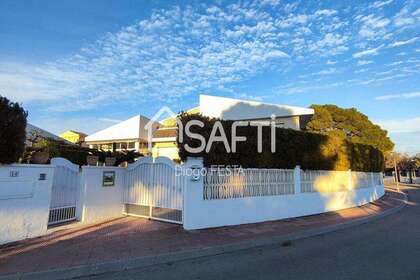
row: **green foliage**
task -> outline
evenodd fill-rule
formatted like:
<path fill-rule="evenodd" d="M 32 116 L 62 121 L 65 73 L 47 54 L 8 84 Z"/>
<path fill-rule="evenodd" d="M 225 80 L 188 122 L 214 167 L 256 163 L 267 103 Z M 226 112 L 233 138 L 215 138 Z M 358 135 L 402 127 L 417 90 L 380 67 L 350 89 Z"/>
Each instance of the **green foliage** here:
<path fill-rule="evenodd" d="M 388 136 L 386 130 L 381 129 L 381 127 L 372 123 L 367 116 L 361 113 L 354 108 L 344 109 L 334 105 L 312 105 L 311 107 L 315 110 L 315 114 L 310 122 L 306 126 L 307 131 L 329 135 L 332 135 L 342 137 L 352 141 L 352 142 L 371 145 L 379 149 L 385 154 L 393 150 L 394 144 Z"/>
<path fill-rule="evenodd" d="M 47 139 L 44 138 L 37 141 L 32 147 L 28 147 L 25 152 L 23 159 L 24 162 L 31 162 L 31 158 L 34 152 L 48 152 L 50 158 L 56 157 L 60 157 L 65 158 L 74 163 L 80 165 L 87 165 L 87 156 L 91 155 L 98 156 L 100 162 L 104 162 L 106 157 L 116 157 L 116 165 L 126 161 L 130 163 L 134 162 L 134 160 L 142 155 L 134 151 L 110 152 L 100 151 L 77 145 L 72 145 L 65 142 L 52 139 L 49 138 Z"/>
<path fill-rule="evenodd" d="M 18 161 L 24 151 L 26 135 L 27 113 L 18 103 L 11 102 L 7 98 L 0 96 L 0 164 L 9 164 Z"/>
<path fill-rule="evenodd" d="M 257 152 L 257 128 L 252 126 L 243 126 L 236 129 L 238 136 L 246 136 L 247 142 L 238 142 L 236 153 L 227 153 L 222 142 L 215 142 L 208 153 L 204 151 L 200 153 L 189 153 L 185 148 L 184 143 L 194 148 L 200 146 L 200 141 L 189 137 L 182 130 L 183 142 L 177 141 L 181 160 L 185 161 L 187 157 L 203 157 L 205 166 L 218 165 L 239 165 L 245 168 L 279 168 L 290 169 L 299 164 L 303 169 L 320 170 L 346 170 L 351 169 L 357 171 L 382 171 L 384 166 L 384 158 L 381 151 L 369 145 L 351 142 L 339 136 L 330 136 L 317 133 L 313 133 L 280 128 L 276 128 L 276 151 L 271 153 L 271 134 L 270 127 L 263 127 L 262 153 Z M 180 119 L 184 126 L 191 120 L 196 119 L 204 122 L 204 127 L 191 126 L 190 131 L 203 136 L 207 143 L 214 124 L 217 120 L 199 115 L 180 114 Z M 232 121 L 221 121 L 230 146 Z"/>

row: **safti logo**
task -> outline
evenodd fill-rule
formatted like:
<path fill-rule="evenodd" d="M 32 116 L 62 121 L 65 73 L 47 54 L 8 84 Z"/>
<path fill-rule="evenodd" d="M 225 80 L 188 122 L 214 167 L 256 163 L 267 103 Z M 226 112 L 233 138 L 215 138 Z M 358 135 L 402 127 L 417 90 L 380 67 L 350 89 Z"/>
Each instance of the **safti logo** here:
<path fill-rule="evenodd" d="M 183 136 L 184 134 L 190 138 L 198 140 L 201 144 L 197 147 L 190 147 L 187 143 L 183 144 L 185 149 L 188 152 L 192 154 L 205 152 L 207 153 L 211 150 L 213 143 L 222 142 L 227 153 L 236 153 L 237 145 L 238 142 L 244 142 L 248 141 L 246 136 L 237 135 L 237 128 L 243 126 L 254 126 L 257 130 L 257 150 L 260 154 L 263 150 L 262 146 L 263 140 L 263 127 L 270 127 L 271 151 L 273 154 L 276 150 L 276 124 L 275 122 L 276 116 L 272 115 L 270 121 L 234 121 L 230 131 L 225 131 L 221 121 L 216 121 L 213 125 L 209 139 L 207 140 L 200 134 L 194 133 L 190 130 L 194 125 L 204 129 L 205 124 L 200 120 L 190 120 L 184 125 L 174 112 L 167 107 L 162 107 L 153 117 L 146 126 L 148 133 L 149 150 L 151 150 L 152 141 L 153 125 L 165 113 L 172 117 L 176 121 L 178 129 L 178 139 L 179 143 L 183 143 Z M 227 133 L 231 133 L 231 142 L 228 141 Z"/>

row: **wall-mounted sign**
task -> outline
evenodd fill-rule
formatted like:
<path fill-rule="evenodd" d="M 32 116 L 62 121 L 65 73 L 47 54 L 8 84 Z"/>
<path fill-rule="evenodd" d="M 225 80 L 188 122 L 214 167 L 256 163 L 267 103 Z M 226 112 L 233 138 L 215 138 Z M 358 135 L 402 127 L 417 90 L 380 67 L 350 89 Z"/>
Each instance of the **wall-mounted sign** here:
<path fill-rule="evenodd" d="M 46 173 L 40 173 L 39 176 L 39 180 L 42 181 L 46 180 Z"/>
<path fill-rule="evenodd" d="M 104 171 L 103 174 L 103 186 L 106 187 L 110 187 L 115 185 L 115 171 Z"/>

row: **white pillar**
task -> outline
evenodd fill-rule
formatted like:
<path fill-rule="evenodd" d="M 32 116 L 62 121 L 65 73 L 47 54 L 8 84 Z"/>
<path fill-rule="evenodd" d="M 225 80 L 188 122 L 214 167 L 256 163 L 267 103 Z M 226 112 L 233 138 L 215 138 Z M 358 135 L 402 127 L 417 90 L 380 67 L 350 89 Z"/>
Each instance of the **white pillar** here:
<path fill-rule="evenodd" d="M 348 185 L 348 190 L 351 190 L 356 188 L 357 187 L 353 185 L 353 183 L 352 172 L 350 168 L 348 171 L 348 178 L 349 176 L 348 180 L 350 181 L 348 181 L 349 187 Z"/>
<path fill-rule="evenodd" d="M 196 158 L 188 157 L 187 160 L 183 166 L 183 176 L 185 181 L 183 198 L 184 196 L 183 205 L 183 225 L 184 229 L 189 230 L 195 229 L 195 223 L 196 219 L 201 219 L 204 213 L 201 212 L 201 208 L 200 206 L 203 202 L 203 177 L 201 176 L 195 177 L 197 176 L 184 175 L 186 174 L 190 174 L 195 171 L 196 172 L 201 171 L 203 167 L 203 158 Z"/>
<path fill-rule="evenodd" d="M 298 194 L 301 193 L 301 169 L 299 165 L 295 167 L 294 172 L 294 194 Z"/>
<path fill-rule="evenodd" d="M 371 176 L 369 176 L 370 178 L 370 186 L 368 187 L 372 187 L 376 186 L 376 183 L 374 179 L 374 173 L 372 172 L 367 173 Z"/>

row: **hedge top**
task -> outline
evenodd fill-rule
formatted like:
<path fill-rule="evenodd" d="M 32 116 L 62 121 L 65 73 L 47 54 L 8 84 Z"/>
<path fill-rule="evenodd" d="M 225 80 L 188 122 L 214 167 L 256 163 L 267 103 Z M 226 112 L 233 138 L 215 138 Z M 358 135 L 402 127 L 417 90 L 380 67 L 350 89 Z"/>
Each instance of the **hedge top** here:
<path fill-rule="evenodd" d="M 280 128 L 275 128 L 275 152 L 271 148 L 271 127 L 262 127 L 262 151 L 258 153 L 257 148 L 258 131 L 256 126 L 237 126 L 236 131 L 238 136 L 246 136 L 246 142 L 237 142 L 235 154 L 227 151 L 224 142 L 213 142 L 208 152 L 192 153 L 186 150 L 186 144 L 190 147 L 197 147 L 201 146 L 201 140 L 196 137 L 187 136 L 185 129 L 178 132 L 178 147 L 181 160 L 185 161 L 187 157 L 202 157 L 205 166 L 218 165 L 239 165 L 245 168 L 268 168 L 291 169 L 298 165 L 304 169 L 317 170 L 350 170 L 372 172 L 382 171 L 384 166 L 384 157 L 380 150 L 370 145 L 355 143 L 338 136 L 332 136 Z M 203 136 L 207 144 L 216 121 L 220 121 L 226 134 L 228 142 L 232 140 L 231 133 L 233 121 L 222 121 L 198 115 L 181 114 L 180 118 L 184 128 L 189 120 L 199 120 L 204 123 L 204 127 L 196 126 L 191 126 L 189 131 Z M 182 133 L 182 144 L 180 140 L 180 133 Z"/>

